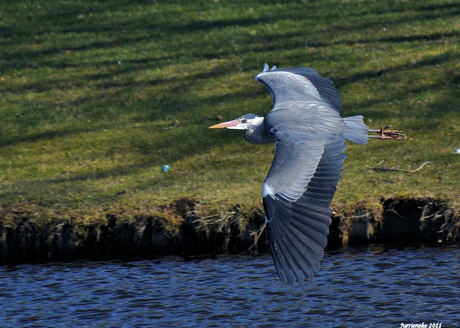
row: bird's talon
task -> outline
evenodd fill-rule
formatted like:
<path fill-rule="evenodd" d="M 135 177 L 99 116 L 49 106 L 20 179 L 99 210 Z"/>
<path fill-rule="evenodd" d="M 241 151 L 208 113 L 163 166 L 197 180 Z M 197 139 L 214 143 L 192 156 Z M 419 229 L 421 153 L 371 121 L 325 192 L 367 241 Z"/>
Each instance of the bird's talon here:
<path fill-rule="evenodd" d="M 379 127 L 381 128 L 377 130 L 375 129 L 369 129 L 370 134 L 371 133 L 376 133 L 379 135 L 377 136 L 369 135 L 369 138 L 371 138 L 383 140 L 405 140 L 406 136 L 404 132 L 396 130 L 393 130 L 389 129 L 393 126 L 389 125 L 384 126 L 386 127 Z"/>

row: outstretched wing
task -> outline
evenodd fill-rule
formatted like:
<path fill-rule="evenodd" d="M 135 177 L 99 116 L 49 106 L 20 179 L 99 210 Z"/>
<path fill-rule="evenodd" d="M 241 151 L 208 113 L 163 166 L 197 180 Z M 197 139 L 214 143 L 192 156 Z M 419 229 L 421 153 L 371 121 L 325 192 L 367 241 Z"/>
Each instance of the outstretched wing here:
<path fill-rule="evenodd" d="M 262 72 L 256 76 L 256 80 L 264 84 L 272 94 L 274 105 L 273 111 L 277 109 L 277 105 L 287 101 L 319 101 L 327 103 L 331 107 L 340 113 L 341 107 L 341 99 L 332 81 L 319 75 L 313 68 L 285 68 L 266 71 Z"/>
<path fill-rule="evenodd" d="M 341 134 L 331 134 L 328 138 L 318 139 L 315 135 L 298 132 L 276 132 L 276 147 L 275 156 L 270 170 L 263 186 L 263 199 L 266 216 L 268 233 L 273 259 L 279 276 L 282 281 L 292 285 L 301 284 L 306 280 L 310 280 L 315 272 L 319 269 L 319 261 L 323 257 L 331 220 L 330 204 L 339 181 L 344 160 L 345 140 Z"/>

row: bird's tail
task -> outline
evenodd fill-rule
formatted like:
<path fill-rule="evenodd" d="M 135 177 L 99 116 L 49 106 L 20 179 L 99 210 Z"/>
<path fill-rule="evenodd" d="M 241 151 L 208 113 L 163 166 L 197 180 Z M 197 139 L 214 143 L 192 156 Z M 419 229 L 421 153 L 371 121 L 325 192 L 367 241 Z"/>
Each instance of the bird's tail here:
<path fill-rule="evenodd" d="M 368 127 L 364 124 L 363 120 L 363 116 L 359 115 L 348 117 L 342 118 L 345 125 L 344 137 L 348 140 L 355 143 L 360 144 L 366 144 L 368 140 Z"/>

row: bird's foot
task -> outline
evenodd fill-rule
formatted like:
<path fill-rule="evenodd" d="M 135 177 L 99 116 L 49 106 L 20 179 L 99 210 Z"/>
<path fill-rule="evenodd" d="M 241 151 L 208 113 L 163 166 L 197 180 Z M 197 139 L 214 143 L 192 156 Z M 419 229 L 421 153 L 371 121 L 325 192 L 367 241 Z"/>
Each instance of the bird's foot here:
<path fill-rule="evenodd" d="M 369 133 L 375 133 L 379 135 L 369 135 L 368 137 L 370 138 L 384 140 L 404 140 L 406 139 L 406 135 L 402 131 L 394 130 L 389 129 L 393 126 L 389 125 L 388 125 L 384 127 L 380 127 L 380 129 L 368 129 Z"/>

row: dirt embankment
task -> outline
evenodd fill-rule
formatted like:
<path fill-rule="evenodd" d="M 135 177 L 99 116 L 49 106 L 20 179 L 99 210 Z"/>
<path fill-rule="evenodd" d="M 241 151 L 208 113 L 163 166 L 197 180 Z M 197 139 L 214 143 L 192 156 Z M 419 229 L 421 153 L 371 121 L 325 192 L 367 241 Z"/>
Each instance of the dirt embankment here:
<path fill-rule="evenodd" d="M 0 216 L 0 262 L 27 262 L 86 258 L 90 259 L 128 257 L 146 257 L 170 254 L 190 256 L 197 255 L 211 255 L 220 253 L 263 252 L 269 250 L 264 228 L 264 216 L 262 211 L 254 210 L 248 215 L 242 215 L 238 208 L 234 208 L 225 215 L 196 216 L 194 200 L 180 199 L 169 206 L 168 210 L 174 212 L 178 219 L 174 225 L 166 217 L 158 216 L 137 215 L 128 220 L 123 220 L 114 215 L 109 215 L 102 222 L 89 224 L 73 219 L 58 219 L 39 224 L 22 213 L 18 212 L 7 220 Z M 364 203 L 348 210 L 340 210 L 334 213 L 328 240 L 328 248 L 376 243 L 404 245 L 423 244 L 433 245 L 460 244 L 460 219 L 458 214 L 444 202 L 432 199 L 383 199 L 377 209 L 369 210 Z"/>

